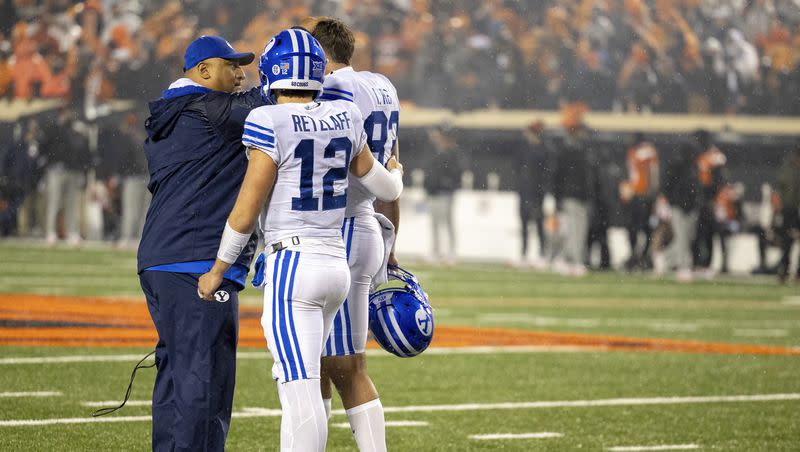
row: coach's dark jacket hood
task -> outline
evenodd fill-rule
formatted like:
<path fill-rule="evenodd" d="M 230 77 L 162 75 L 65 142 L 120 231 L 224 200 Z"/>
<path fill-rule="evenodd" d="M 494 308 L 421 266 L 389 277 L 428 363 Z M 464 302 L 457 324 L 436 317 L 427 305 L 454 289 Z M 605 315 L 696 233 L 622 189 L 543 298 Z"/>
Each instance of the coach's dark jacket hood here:
<path fill-rule="evenodd" d="M 170 135 L 178 121 L 180 115 L 186 106 L 192 102 L 196 96 L 186 95 L 173 99 L 160 99 L 149 104 L 151 115 L 145 123 L 145 128 L 149 139 L 156 142 L 166 138 Z"/>
<path fill-rule="evenodd" d="M 258 87 L 239 95 L 210 90 L 183 79 L 164 92 L 161 98 L 150 103 L 150 116 L 144 124 L 148 135 L 144 145 L 148 165 L 149 179 L 148 188 L 152 195 L 138 254 L 138 272 L 159 265 L 215 259 L 225 222 L 233 206 L 247 167 L 245 149 L 241 142 L 245 119 L 251 109 L 264 105 Z M 251 241 L 236 263 L 249 267 L 255 248 L 255 240 Z"/>

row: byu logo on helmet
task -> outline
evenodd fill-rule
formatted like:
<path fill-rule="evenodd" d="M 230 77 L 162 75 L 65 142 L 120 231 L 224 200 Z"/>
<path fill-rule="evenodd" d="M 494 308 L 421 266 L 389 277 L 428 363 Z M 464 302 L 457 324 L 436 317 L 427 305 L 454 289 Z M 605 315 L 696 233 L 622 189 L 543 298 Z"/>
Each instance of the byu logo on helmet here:
<path fill-rule="evenodd" d="M 374 338 L 384 350 L 401 357 L 413 357 L 424 351 L 432 341 L 434 329 L 434 318 L 427 296 L 413 275 L 398 267 L 389 269 L 389 280 L 398 280 L 405 283 L 405 287 L 391 287 L 380 290 L 370 295 L 369 327 Z"/>
<path fill-rule="evenodd" d="M 420 331 L 423 335 L 428 336 L 432 333 L 432 324 L 433 324 L 431 316 L 428 313 L 423 307 L 420 307 L 415 314 L 417 325 Z"/>
<path fill-rule="evenodd" d="M 219 302 L 223 303 L 228 301 L 230 297 L 229 293 L 223 290 L 219 290 L 214 293 L 214 297 L 217 302 Z"/>
<path fill-rule="evenodd" d="M 295 29 L 287 29 L 279 33 L 270 40 L 259 60 L 259 69 L 262 87 L 262 93 L 274 103 L 272 90 L 296 90 L 300 89 L 321 92 L 323 83 L 326 60 L 324 52 L 318 41 L 305 30 Z"/>

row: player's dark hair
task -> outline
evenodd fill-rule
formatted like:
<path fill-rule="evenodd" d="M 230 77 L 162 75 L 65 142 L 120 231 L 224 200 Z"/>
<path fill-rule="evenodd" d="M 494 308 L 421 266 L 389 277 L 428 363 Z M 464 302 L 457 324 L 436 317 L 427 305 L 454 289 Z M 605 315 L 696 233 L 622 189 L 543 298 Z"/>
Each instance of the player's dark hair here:
<path fill-rule="evenodd" d="M 347 25 L 341 21 L 336 19 L 324 19 L 317 23 L 312 34 L 313 37 L 319 41 L 329 60 L 336 63 L 349 65 L 354 52 L 355 40 L 353 33 Z"/>
<path fill-rule="evenodd" d="M 310 97 L 314 98 L 318 95 L 318 91 L 314 90 L 298 90 L 278 89 L 274 89 L 270 91 L 276 96 L 299 97 Z"/>

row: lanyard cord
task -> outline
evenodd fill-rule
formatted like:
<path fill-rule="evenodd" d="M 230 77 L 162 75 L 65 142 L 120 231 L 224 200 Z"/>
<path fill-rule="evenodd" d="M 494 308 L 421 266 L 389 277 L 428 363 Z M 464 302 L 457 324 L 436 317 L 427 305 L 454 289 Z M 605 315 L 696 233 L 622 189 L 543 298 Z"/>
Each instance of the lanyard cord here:
<path fill-rule="evenodd" d="M 157 365 L 155 363 L 148 365 L 142 365 L 143 362 L 155 353 L 155 350 L 154 350 L 141 359 L 134 368 L 131 375 L 130 380 L 123 402 L 119 406 L 113 407 L 105 407 L 97 410 L 92 413 L 93 418 L 110 414 L 124 407 L 130 396 L 132 390 L 132 386 L 138 369 L 152 368 Z"/>

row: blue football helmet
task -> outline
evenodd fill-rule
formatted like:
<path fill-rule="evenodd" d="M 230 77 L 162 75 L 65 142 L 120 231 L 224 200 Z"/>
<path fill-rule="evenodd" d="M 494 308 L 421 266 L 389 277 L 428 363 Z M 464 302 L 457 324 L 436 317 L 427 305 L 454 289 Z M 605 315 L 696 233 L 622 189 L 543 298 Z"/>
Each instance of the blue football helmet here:
<path fill-rule="evenodd" d="M 426 294 L 415 277 L 409 272 L 399 267 L 389 267 L 388 272 L 390 284 L 394 281 L 399 281 L 403 283 L 403 287 L 389 287 L 378 290 L 370 295 L 369 316 L 369 328 L 374 338 L 383 349 L 399 357 L 413 357 L 423 352 L 430 344 L 433 338 L 434 326 L 433 313 Z"/>
<path fill-rule="evenodd" d="M 289 90 L 308 90 L 321 92 L 325 73 L 326 59 L 322 46 L 310 33 L 301 29 L 288 29 L 280 32 L 268 42 L 259 60 L 258 66 L 261 82 L 261 92 L 263 97 L 274 103 L 272 91 L 276 89 Z"/>

